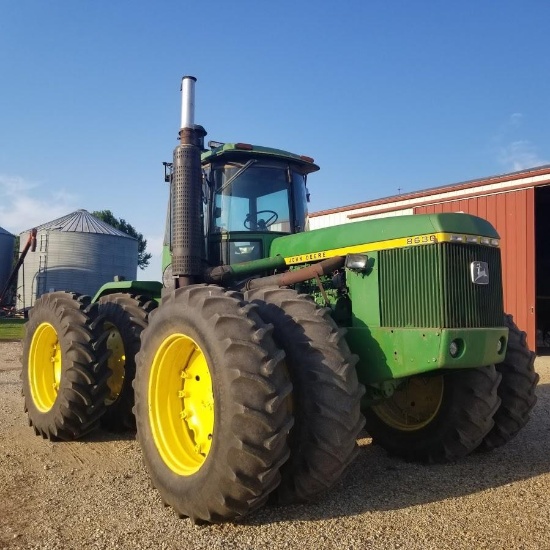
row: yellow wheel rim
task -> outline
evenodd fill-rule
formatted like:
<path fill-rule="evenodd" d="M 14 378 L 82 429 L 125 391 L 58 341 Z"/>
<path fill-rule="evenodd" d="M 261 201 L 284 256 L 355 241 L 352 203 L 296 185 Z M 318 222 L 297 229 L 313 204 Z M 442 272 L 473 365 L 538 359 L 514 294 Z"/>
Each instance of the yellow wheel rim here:
<path fill-rule="evenodd" d="M 407 381 L 404 386 L 395 391 L 392 397 L 379 404 L 372 407 L 377 416 L 389 426 L 395 429 L 403 431 L 415 431 L 423 428 L 433 421 L 440 409 L 443 397 L 443 376 L 433 376 L 429 377 L 414 377 Z"/>
<path fill-rule="evenodd" d="M 37 409 L 43 413 L 48 412 L 53 406 L 57 397 L 60 385 L 62 368 L 62 355 L 57 333 L 51 324 L 44 322 L 39 325 L 33 334 L 30 346 L 28 365 L 28 370 L 30 389 L 33 402 Z"/>
<path fill-rule="evenodd" d="M 107 383 L 110 391 L 109 395 L 105 401 L 108 406 L 116 401 L 122 391 L 125 375 L 125 368 L 126 358 L 123 340 L 117 328 L 110 323 L 106 323 L 105 327 L 109 332 L 107 340 L 107 347 L 111 352 L 108 362 L 108 367 L 111 373 Z"/>
<path fill-rule="evenodd" d="M 200 469 L 209 453 L 212 441 L 214 426 L 214 400 L 211 376 L 205 356 L 200 347 L 193 339 L 182 334 L 173 334 L 164 340 L 157 351 L 152 364 L 148 387 L 149 405 L 149 420 L 153 438 L 157 449 L 166 465 L 176 474 L 184 476 L 192 475 Z"/>

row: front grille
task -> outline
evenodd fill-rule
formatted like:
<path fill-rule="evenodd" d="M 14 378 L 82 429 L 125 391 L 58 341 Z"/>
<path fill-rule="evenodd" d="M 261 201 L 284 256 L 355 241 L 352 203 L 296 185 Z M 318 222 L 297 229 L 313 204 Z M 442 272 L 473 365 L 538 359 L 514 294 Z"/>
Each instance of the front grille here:
<path fill-rule="evenodd" d="M 500 249 L 472 244 L 448 243 L 436 244 L 379 251 L 379 290 L 381 327 L 421 327 L 466 328 L 495 327 L 503 326 L 503 300 Z M 479 285 L 471 283 L 470 266 L 473 261 L 485 261 L 489 267 L 489 285 Z"/>

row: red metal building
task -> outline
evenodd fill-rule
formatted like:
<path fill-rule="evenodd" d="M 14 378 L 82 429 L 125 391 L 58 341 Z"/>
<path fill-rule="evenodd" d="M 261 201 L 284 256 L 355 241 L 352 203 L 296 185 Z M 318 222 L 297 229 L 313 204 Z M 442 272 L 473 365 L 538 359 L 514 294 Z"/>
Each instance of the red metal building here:
<path fill-rule="evenodd" d="M 527 332 L 530 349 L 550 344 L 550 214 L 550 165 L 503 175 L 425 190 L 313 213 L 310 218 L 311 229 L 372 218 L 409 214 L 417 214 L 447 212 L 463 212 L 479 216 L 491 222 L 500 234 L 503 264 L 505 310 L 513 315 L 518 326 Z"/>

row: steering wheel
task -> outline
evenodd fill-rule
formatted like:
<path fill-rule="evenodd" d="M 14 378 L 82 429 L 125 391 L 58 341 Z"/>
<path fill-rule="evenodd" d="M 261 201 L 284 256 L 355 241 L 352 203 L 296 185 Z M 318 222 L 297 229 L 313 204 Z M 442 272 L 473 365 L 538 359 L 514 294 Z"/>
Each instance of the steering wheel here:
<path fill-rule="evenodd" d="M 256 222 L 253 222 L 252 216 L 249 212 L 246 217 L 244 223 L 244 227 L 248 230 L 264 230 L 276 222 L 278 218 L 278 213 L 274 211 L 270 210 L 261 210 L 256 212 L 256 217 L 261 214 L 271 214 L 266 220 L 260 219 Z"/>

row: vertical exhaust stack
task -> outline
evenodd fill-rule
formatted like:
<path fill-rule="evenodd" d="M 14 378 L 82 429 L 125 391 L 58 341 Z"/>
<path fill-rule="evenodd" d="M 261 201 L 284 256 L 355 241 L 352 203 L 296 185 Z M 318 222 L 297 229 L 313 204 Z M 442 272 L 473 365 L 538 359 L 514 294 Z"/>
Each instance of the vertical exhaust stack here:
<path fill-rule="evenodd" d="M 201 214 L 202 203 L 201 198 L 201 184 L 202 180 L 201 165 L 201 146 L 205 133 L 203 128 L 194 124 L 195 90 L 196 77 L 191 76 L 183 76 L 181 89 L 182 95 L 181 129 L 179 133 L 180 143 L 174 150 L 173 157 L 173 171 L 171 183 L 171 226 L 172 265 L 176 288 L 196 283 L 201 282 L 203 277 L 203 252 L 204 244 Z"/>

